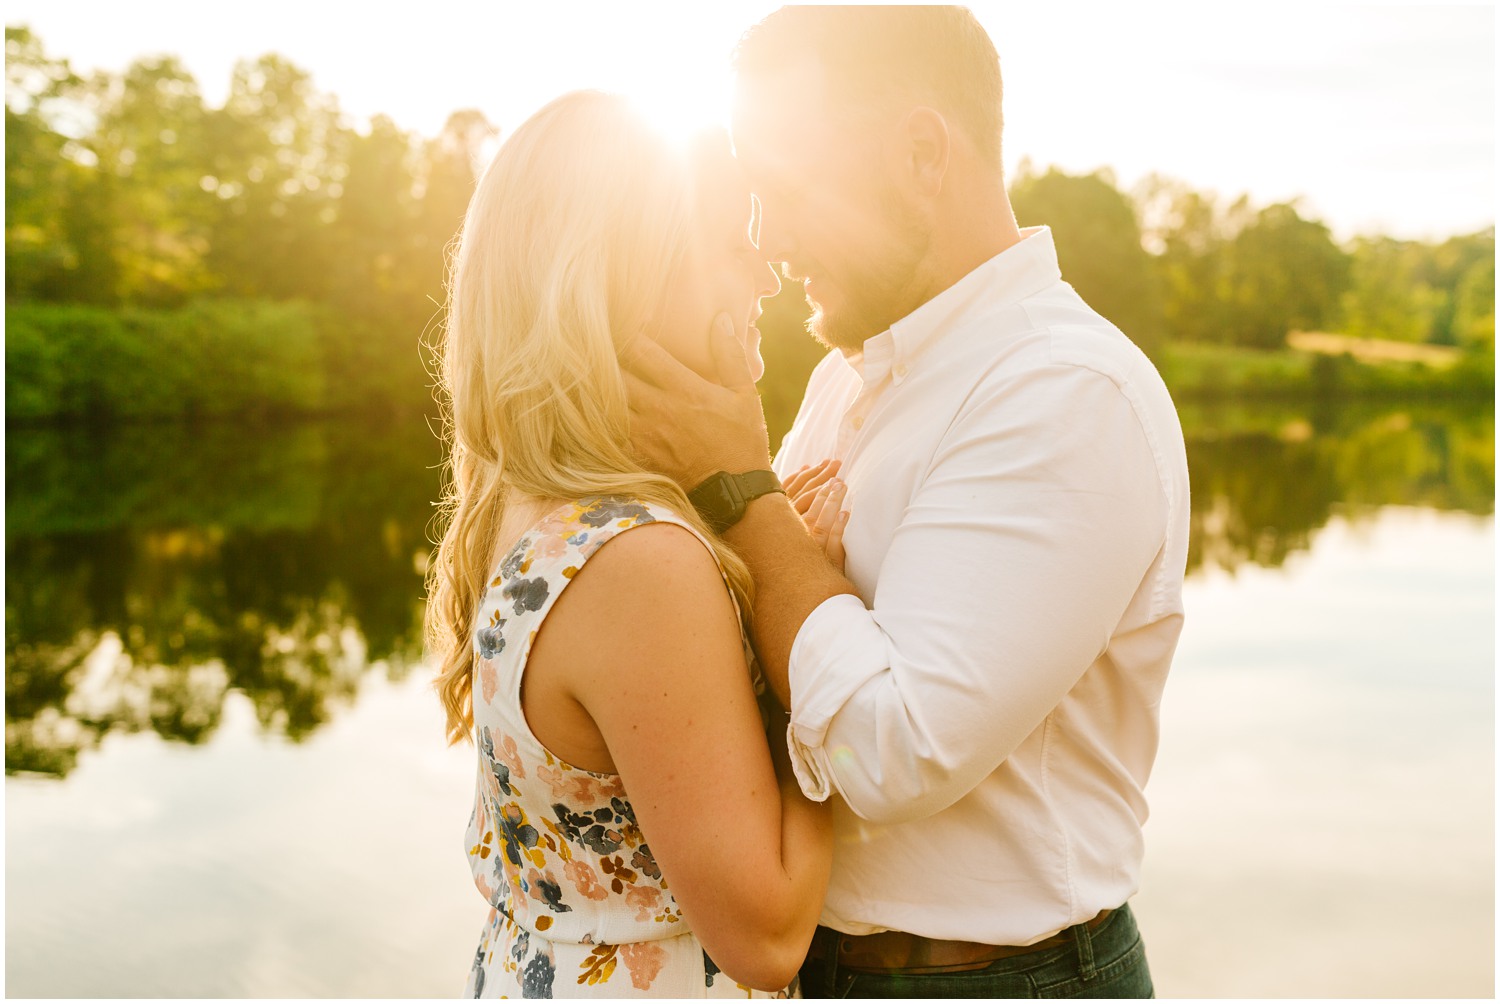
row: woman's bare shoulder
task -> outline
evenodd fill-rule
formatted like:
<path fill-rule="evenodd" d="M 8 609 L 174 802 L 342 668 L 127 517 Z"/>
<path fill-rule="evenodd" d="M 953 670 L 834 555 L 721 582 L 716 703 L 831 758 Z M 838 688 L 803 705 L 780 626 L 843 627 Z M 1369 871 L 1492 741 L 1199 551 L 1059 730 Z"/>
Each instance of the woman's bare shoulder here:
<path fill-rule="evenodd" d="M 715 606 L 728 596 L 715 557 L 702 540 L 685 526 L 665 520 L 640 523 L 612 535 L 587 561 L 575 576 L 569 589 L 584 597 L 604 593 L 613 599 L 612 605 L 634 608 L 645 606 L 665 612 L 679 605 L 694 608 Z"/>

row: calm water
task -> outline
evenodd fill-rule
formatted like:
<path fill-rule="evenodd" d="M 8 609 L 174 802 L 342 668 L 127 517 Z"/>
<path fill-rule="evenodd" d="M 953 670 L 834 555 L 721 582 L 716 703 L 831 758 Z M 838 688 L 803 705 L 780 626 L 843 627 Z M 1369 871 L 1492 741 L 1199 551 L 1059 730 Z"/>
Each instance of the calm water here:
<path fill-rule="evenodd" d="M 471 888 L 460 843 L 472 793 L 472 752 L 442 746 L 440 716 L 417 660 L 423 563 L 439 452 L 420 422 L 263 428 L 150 426 L 99 432 L 10 430 L 6 445 L 6 992 L 13 996 L 450 996 L 459 992 L 486 908 Z M 1194 485 L 1194 544 L 1187 598 L 1189 619 L 1165 701 L 1144 887 L 1136 902 L 1162 996 L 1491 996 L 1494 991 L 1494 413 L 1395 408 L 1327 414 L 1258 407 L 1184 413 Z"/>

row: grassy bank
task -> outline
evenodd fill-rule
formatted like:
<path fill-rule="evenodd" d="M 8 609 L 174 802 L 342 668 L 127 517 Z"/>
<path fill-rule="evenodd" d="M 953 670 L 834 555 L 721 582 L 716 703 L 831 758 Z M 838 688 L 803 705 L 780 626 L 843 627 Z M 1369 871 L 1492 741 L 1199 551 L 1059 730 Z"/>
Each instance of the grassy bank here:
<path fill-rule="evenodd" d="M 1290 348 L 1274 351 L 1196 344 L 1178 344 L 1165 347 L 1158 354 L 1157 364 L 1174 397 L 1183 400 L 1226 398 L 1235 399 L 1279 398 L 1296 399 L 1472 399 L 1493 398 L 1495 387 L 1495 362 L 1493 354 L 1476 353 L 1445 360 L 1440 365 L 1413 359 L 1357 357 L 1353 354 Z"/>
<path fill-rule="evenodd" d="M 420 407 L 430 402 L 418 347 L 419 332 L 338 316 L 326 308 L 298 302 L 212 300 L 195 302 L 174 310 L 112 309 L 73 305 L 29 304 L 5 307 L 5 363 L 6 419 L 21 422 L 78 419 L 186 418 L 240 415 L 314 415 L 372 408 Z"/>
<path fill-rule="evenodd" d="M 420 318 L 349 317 L 319 305 L 296 302 L 203 300 L 172 310 L 114 309 L 72 305 L 29 304 L 6 307 L 5 369 L 6 419 L 12 422 L 315 415 L 378 411 L 434 411 L 429 378 L 422 363 Z M 1275 351 L 1180 343 L 1159 349 L 1156 362 L 1178 401 L 1267 400 L 1492 400 L 1495 374 L 1493 354 L 1377 354 L 1361 341 L 1357 355 L 1329 335 L 1323 341 Z M 760 383 L 775 444 L 797 410 L 808 372 L 823 350 L 801 332 L 802 300 L 783 295 L 769 304 L 762 326 L 768 375 Z"/>

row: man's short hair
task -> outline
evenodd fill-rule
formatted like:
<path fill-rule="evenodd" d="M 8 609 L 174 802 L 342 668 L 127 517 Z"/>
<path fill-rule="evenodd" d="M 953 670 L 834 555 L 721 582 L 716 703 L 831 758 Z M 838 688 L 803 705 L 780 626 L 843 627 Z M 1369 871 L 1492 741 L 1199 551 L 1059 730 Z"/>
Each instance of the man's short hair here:
<path fill-rule="evenodd" d="M 734 70 L 742 77 L 763 77 L 809 59 L 821 66 L 834 97 L 871 110 L 887 105 L 893 97 L 913 98 L 936 109 L 965 132 L 982 156 L 997 170 L 1001 167 L 1002 87 L 998 56 L 992 41 L 970 10 L 960 6 L 784 6 L 745 32 L 733 53 Z"/>

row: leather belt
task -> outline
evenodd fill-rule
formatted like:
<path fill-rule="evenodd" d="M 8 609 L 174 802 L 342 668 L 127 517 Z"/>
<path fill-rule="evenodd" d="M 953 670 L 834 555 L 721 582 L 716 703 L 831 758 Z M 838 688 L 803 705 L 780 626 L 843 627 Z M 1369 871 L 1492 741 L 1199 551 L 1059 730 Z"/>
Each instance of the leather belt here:
<path fill-rule="evenodd" d="M 982 968 L 995 961 L 1073 944 L 1072 927 L 1027 946 L 1000 946 L 978 943 L 930 939 L 900 931 L 889 931 L 866 935 L 850 935 L 819 926 L 809 948 L 808 958 L 819 960 L 834 958 L 838 967 L 853 971 L 876 972 L 900 971 L 913 974 L 962 971 Z M 1115 910 L 1105 910 L 1081 925 L 1092 931 L 1104 923 Z"/>

